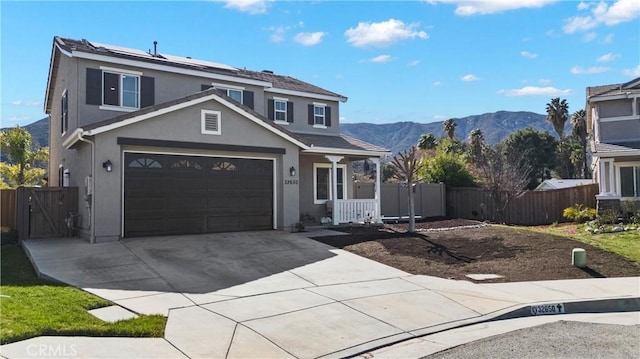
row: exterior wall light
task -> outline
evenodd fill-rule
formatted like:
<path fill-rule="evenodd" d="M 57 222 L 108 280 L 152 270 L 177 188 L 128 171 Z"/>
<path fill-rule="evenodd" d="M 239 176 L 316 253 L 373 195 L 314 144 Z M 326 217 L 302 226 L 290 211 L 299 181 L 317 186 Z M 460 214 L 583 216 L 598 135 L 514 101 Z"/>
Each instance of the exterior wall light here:
<path fill-rule="evenodd" d="M 103 162 L 102 166 L 106 171 L 107 172 L 112 172 L 113 167 L 112 166 L 112 162 L 110 160 L 106 160 L 108 161 Z"/>
<path fill-rule="evenodd" d="M 293 177 L 296 175 L 296 171 L 295 167 L 291 166 L 293 167 L 290 167 L 289 172 L 290 172 L 290 176 Z"/>

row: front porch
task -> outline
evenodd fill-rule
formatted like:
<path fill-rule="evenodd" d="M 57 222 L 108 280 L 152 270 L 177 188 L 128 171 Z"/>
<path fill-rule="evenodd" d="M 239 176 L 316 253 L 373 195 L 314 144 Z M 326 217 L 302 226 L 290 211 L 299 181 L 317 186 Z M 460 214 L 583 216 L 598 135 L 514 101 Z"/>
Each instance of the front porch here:
<path fill-rule="evenodd" d="M 640 156 L 627 156 L 606 157 L 595 153 L 592 168 L 594 172 L 594 177 L 599 186 L 599 192 L 596 196 L 598 213 L 604 210 L 613 210 L 624 213 L 629 212 L 634 212 L 640 210 Z"/>

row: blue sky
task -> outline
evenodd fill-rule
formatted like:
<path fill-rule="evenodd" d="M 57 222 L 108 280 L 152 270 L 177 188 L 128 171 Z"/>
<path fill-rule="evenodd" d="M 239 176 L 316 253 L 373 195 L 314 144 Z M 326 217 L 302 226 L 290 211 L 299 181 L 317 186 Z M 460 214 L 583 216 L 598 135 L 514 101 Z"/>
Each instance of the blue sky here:
<path fill-rule="evenodd" d="M 372 1 L 280 1 L 243 0 L 239 1 L 49 2 L 0 2 L 1 20 L 1 127 L 28 124 L 44 117 L 43 104 L 53 35 L 146 50 L 157 40 L 159 52 L 218 62 L 259 71 L 265 69 L 304 80 L 349 97 L 348 102 L 340 106 L 343 122 L 387 123 L 401 121 L 429 122 L 502 110 L 544 112 L 545 105 L 553 96 L 568 99 L 571 113 L 585 106 L 585 86 L 625 82 L 640 75 L 640 2 L 636 0 L 599 1 L 504 0 L 479 1 L 437 0 L 392 2 Z"/>

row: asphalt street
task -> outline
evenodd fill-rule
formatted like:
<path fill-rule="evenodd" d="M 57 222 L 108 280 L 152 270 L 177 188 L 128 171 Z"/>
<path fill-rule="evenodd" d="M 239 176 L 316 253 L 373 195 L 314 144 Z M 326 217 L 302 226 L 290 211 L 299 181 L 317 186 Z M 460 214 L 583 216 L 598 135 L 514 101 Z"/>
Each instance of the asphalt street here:
<path fill-rule="evenodd" d="M 565 321 L 561 321 L 518 330 L 502 335 L 491 337 L 466 344 L 424 357 L 436 359 L 471 358 L 477 359 L 484 358 L 530 358 L 601 358 L 605 359 L 622 358 L 640 358 L 640 325 L 629 326 Z"/>

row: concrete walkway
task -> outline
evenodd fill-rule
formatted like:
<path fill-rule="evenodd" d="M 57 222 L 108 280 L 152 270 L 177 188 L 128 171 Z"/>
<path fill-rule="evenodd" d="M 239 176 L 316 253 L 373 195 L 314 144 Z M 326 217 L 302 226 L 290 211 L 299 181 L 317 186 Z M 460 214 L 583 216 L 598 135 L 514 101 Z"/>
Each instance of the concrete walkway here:
<path fill-rule="evenodd" d="M 262 232 L 132 239 L 120 242 L 91 245 L 75 239 L 27 241 L 25 246 L 38 271 L 44 276 L 80 287 L 136 313 L 166 315 L 168 320 L 164 338 L 76 338 L 42 337 L 2 346 L 0 352 L 6 358 L 43 357 L 32 349 L 56 346 L 76 351 L 74 357 L 148 358 L 299 358 L 342 357 L 356 355 L 391 345 L 397 345 L 435 333 L 477 323 L 532 315 L 530 305 L 540 303 L 563 303 L 566 313 L 640 311 L 640 277 L 493 284 L 478 284 L 410 274 L 309 239 L 301 235 L 270 231 Z"/>

